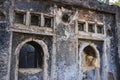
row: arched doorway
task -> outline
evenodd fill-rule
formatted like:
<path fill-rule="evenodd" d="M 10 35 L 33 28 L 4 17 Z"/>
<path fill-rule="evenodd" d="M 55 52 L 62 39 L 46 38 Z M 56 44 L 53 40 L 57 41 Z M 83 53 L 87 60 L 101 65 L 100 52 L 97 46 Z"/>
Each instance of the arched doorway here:
<path fill-rule="evenodd" d="M 17 55 L 16 60 L 17 61 L 16 66 L 15 76 L 15 80 L 24 80 L 22 79 L 28 80 L 32 78 L 34 80 L 34 79 L 37 80 L 47 80 L 47 71 L 48 65 L 47 67 L 47 62 L 49 55 L 47 46 L 43 41 L 39 40 L 31 39 L 29 39 L 22 42 L 22 43 L 17 46 L 16 51 L 15 51 Z"/>
<path fill-rule="evenodd" d="M 81 73 L 80 71 L 81 76 L 80 74 L 81 78 L 81 80 L 100 80 L 100 74 L 99 69 L 100 65 L 99 62 L 100 64 L 99 52 L 94 44 L 89 45 L 88 43 L 87 45 L 85 44 L 84 43 L 80 49 L 80 63 L 81 61 L 80 65 L 81 63 L 80 69 Z"/>

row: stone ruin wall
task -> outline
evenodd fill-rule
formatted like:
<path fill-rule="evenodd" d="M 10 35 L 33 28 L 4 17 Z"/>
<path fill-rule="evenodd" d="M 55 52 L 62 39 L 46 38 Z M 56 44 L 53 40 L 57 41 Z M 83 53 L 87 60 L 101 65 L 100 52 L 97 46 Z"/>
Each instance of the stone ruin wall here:
<path fill-rule="evenodd" d="M 13 1 L 6 1 L 2 7 L 0 8 L 4 8 L 6 12 L 6 16 L 5 21 L 7 22 L 3 25 L 5 26 L 0 26 L 1 28 L 0 33 L 1 31 L 0 38 L 1 43 L 0 48 L 1 52 L 0 53 L 0 76 L 1 80 L 15 80 L 18 78 L 22 80 L 31 79 L 35 80 L 39 80 L 41 75 L 43 75 L 43 79 L 46 80 L 82 80 L 86 78 L 86 80 L 91 78 L 97 77 L 97 80 L 119 80 L 117 77 L 118 71 L 119 73 L 118 66 L 118 59 L 117 44 L 116 27 L 119 31 L 118 23 L 119 23 L 119 18 L 118 20 L 119 15 L 117 12 L 115 7 L 104 5 L 105 8 L 103 8 L 103 5 L 98 3 L 90 2 L 89 0 L 84 2 L 80 1 L 79 5 L 75 2 L 77 2 L 77 0 L 74 2 L 71 1 L 70 5 L 59 2 L 57 4 L 57 0 L 49 1 L 50 2 L 44 1 L 20 1 L 15 0 L 15 2 Z M 22 73 L 17 71 L 18 70 L 16 66 L 18 58 L 17 56 L 18 56 L 15 51 L 20 49 L 16 47 L 23 42 L 30 39 L 43 41 L 46 45 L 48 49 L 49 56 L 46 62 L 47 65 L 44 66 L 44 73 L 41 74 L 40 72 L 31 70 L 31 73 L 26 73 L 23 69 Z M 89 68 L 85 70 L 82 66 L 82 59 L 81 55 L 84 48 L 88 46 L 88 45 L 92 46 L 95 49 L 96 53 L 100 53 L 97 56 L 99 61 L 96 68 L 92 72 Z M 45 21 L 44 20 L 44 15 L 52 17 L 53 22 L 51 25 L 51 27 L 42 27 L 30 25 L 30 17 L 31 13 L 37 15 L 42 15 L 40 18 L 42 22 L 39 25 L 44 26 Z M 88 24 L 101 25 L 104 27 L 104 33 L 99 34 L 98 35 L 96 27 L 94 33 L 89 32 L 88 29 Z M 15 21 L 15 13 L 21 13 L 26 15 L 26 20 L 24 24 L 17 24 Z M 86 31 L 79 31 L 78 29 L 78 25 L 79 21 L 81 23 L 85 23 L 86 28 L 84 30 Z M 64 14 L 66 18 L 66 13 L 68 18 L 63 19 Z M 76 6 L 71 5 L 71 3 L 75 4 L 76 3 Z M 65 0 L 62 2 L 66 1 L 68 0 Z M 111 12 L 110 10 L 111 7 Z"/>

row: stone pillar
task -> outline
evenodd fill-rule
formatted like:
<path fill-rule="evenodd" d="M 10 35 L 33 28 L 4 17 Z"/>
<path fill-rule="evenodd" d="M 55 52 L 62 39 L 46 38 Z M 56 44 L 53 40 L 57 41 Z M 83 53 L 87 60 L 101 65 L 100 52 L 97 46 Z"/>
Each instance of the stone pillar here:
<path fill-rule="evenodd" d="M 76 75 L 76 69 L 75 71 L 76 67 L 75 60 L 76 59 L 75 52 L 75 40 L 74 36 L 75 36 L 74 30 L 75 32 L 74 27 L 75 27 L 74 25 L 74 21 L 73 20 L 72 24 L 68 23 L 72 21 L 69 21 L 69 17 L 66 12 L 65 16 L 63 11 L 62 13 L 62 9 L 58 11 L 58 13 L 56 13 L 56 21 L 57 21 L 56 25 L 57 23 L 56 28 L 56 35 L 57 33 L 56 38 L 56 57 L 57 73 L 57 80 L 74 80 Z"/>

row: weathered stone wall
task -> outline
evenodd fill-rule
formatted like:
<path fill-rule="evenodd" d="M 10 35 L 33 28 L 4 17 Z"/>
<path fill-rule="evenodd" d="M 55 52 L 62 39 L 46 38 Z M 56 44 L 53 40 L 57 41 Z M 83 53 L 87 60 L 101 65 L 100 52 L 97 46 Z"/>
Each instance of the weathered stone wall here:
<path fill-rule="evenodd" d="M 0 79 L 3 80 L 7 80 L 8 76 L 8 68 L 9 64 L 8 66 L 9 62 L 8 64 L 9 54 L 9 46 L 10 38 L 9 34 L 6 30 L 6 28 L 5 28 L 7 24 L 5 23 L 0 23 L 0 76 L 1 78 Z"/>
<path fill-rule="evenodd" d="M 2 15 L 3 19 L 0 19 L 0 80 L 7 80 L 9 77 L 9 70 L 10 72 L 9 67 L 9 59 L 10 53 L 9 55 L 10 46 L 9 48 L 10 44 L 10 32 L 7 31 L 8 27 L 8 17 L 9 19 L 8 14 L 6 14 L 9 10 L 8 11 L 9 2 L 4 0 L 5 1 L 1 1 L 0 6 L 0 11 L 3 15 L 3 17 Z"/>
<path fill-rule="evenodd" d="M 42 0 L 39 4 L 38 1 L 34 3 L 35 2 L 21 2 L 23 1 L 17 2 L 16 0 L 15 5 L 15 10 L 35 12 L 41 12 L 45 14 L 51 14 L 51 13 L 55 15 L 55 20 L 54 22 L 55 24 L 53 28 L 56 31 L 52 33 L 57 35 L 54 37 L 56 43 L 54 47 L 56 47 L 56 64 L 54 65 L 56 70 L 55 74 L 57 75 L 53 77 L 57 78 L 59 80 L 63 79 L 64 80 L 71 80 L 78 79 L 79 75 L 77 73 L 77 69 L 79 72 L 80 68 L 77 67 L 80 60 L 77 60 L 80 53 L 76 51 L 76 46 L 77 48 L 79 44 L 79 42 L 77 46 L 76 42 L 76 40 L 80 40 L 79 37 L 83 39 L 88 40 L 84 43 L 89 43 L 87 42 L 93 43 L 97 46 L 99 47 L 96 48 L 99 48 L 98 51 L 102 51 L 98 53 L 100 53 L 100 75 L 101 75 L 100 79 L 107 80 L 105 79 L 111 80 L 106 77 L 110 75 L 106 73 L 111 73 L 113 78 L 116 79 L 116 65 L 115 60 L 114 60 L 116 56 L 115 51 L 116 50 L 115 43 L 113 44 L 111 43 L 115 42 L 115 31 L 114 26 L 115 28 L 114 14 L 105 13 L 87 9 L 81 8 L 75 8 L 79 10 L 71 9 L 71 7 L 67 7 L 64 5 L 60 4 L 57 8 L 55 6 L 54 8 L 52 4 L 47 4 L 46 2 L 42 2 Z M 97 23 L 103 23 L 103 24 L 105 27 L 105 37 L 103 37 L 104 39 L 101 39 L 102 37 L 94 37 L 96 34 L 91 34 L 87 36 L 85 36 L 80 33 L 81 34 L 76 33 L 76 22 L 74 21 L 81 19 L 85 21 L 89 21 Z M 24 28 L 25 26 L 22 28 L 22 26 L 18 26 L 20 27 L 15 27 L 15 30 L 23 29 L 21 32 L 25 30 L 25 33 L 28 29 L 30 34 L 31 29 L 34 33 L 35 32 L 38 33 L 39 31 L 36 32 L 36 29 L 32 28 L 32 26 L 30 30 L 28 27 Z M 72 15 L 71 21 L 65 22 L 62 20 L 62 17 L 67 11 L 71 18 Z M 96 39 L 99 41 L 99 39 L 102 40 L 101 46 L 99 46 L 96 44 L 94 43 L 97 42 Z M 110 35 L 106 33 L 108 29 L 109 31 L 110 29 Z M 91 4 L 95 4 L 96 3 L 92 3 L 90 4 L 89 8 L 94 8 L 90 6 L 92 5 Z M 94 42 L 91 42 L 91 40 L 94 40 Z M 77 12 L 78 10 L 78 16 L 77 14 L 76 16 Z M 72 20 L 73 17 L 74 18 L 74 17 L 76 18 Z M 16 46 L 12 45 L 15 47 L 17 47 Z M 52 12 L 53 10 L 54 12 L 54 13 Z M 78 35 L 78 37 L 75 35 Z M 101 10 L 103 9 L 98 9 Z M 87 39 L 89 39 L 90 37 L 90 40 Z M 91 38 L 96 38 L 94 39 Z M 14 52 L 14 47 L 13 50 Z M 108 61 L 110 60 L 111 62 Z M 93 35 L 93 37 L 91 36 Z M 13 42 L 15 42 L 14 40 Z M 16 45 L 16 43 L 14 44 Z M 112 57 L 112 61 L 111 59 Z M 51 65 L 53 65 L 52 63 Z M 63 7 L 65 8 L 62 8 Z M 43 32 L 44 34 L 44 31 Z"/>
<path fill-rule="evenodd" d="M 94 34 L 88 33 L 80 33 L 78 32 L 75 36 L 75 28 L 76 26 L 71 24 L 75 24 L 73 20 L 70 25 L 66 23 L 66 24 L 61 21 L 55 22 L 58 24 L 56 28 L 57 28 L 57 41 L 57 45 L 60 47 L 57 47 L 57 55 L 60 54 L 59 56 L 63 56 L 63 59 L 60 58 L 62 57 L 57 57 L 57 59 L 60 59 L 62 64 L 63 61 L 62 68 L 59 72 L 59 69 L 57 68 L 58 70 L 58 77 L 62 75 L 63 77 L 62 78 L 66 80 L 70 79 L 70 80 L 76 77 L 77 76 L 75 75 L 80 76 L 76 74 L 78 73 L 74 71 L 77 69 L 79 73 L 79 70 L 83 71 L 80 68 L 76 68 L 75 69 L 75 66 L 71 68 L 71 73 L 73 73 L 73 74 L 66 78 L 66 76 L 68 76 L 64 71 L 63 67 L 65 67 L 67 62 L 66 58 L 64 58 L 66 54 L 66 49 L 69 53 L 69 57 L 72 53 L 72 57 L 75 59 L 71 58 L 70 59 L 77 62 L 75 65 L 77 66 L 79 62 L 80 60 L 76 60 L 76 59 L 81 53 L 78 54 L 75 52 L 76 48 L 75 50 L 76 45 L 78 48 L 79 42 L 77 46 L 75 43 L 78 38 L 79 41 L 84 40 L 84 43 L 92 44 L 92 43 L 96 45 L 99 52 L 100 58 L 100 70 L 101 78 L 99 79 L 106 80 L 106 79 L 110 80 L 110 78 L 108 79 L 109 74 L 107 73 L 111 73 L 113 75 L 111 79 L 116 79 L 116 74 L 117 69 L 116 64 L 116 60 L 115 58 L 117 54 L 116 53 L 116 46 L 115 48 L 116 43 L 113 44 L 113 42 L 116 42 L 115 37 L 115 31 L 114 26 L 115 28 L 115 22 L 114 15 L 112 14 L 108 14 L 100 12 L 90 10 L 86 9 L 80 9 L 78 10 L 79 14 L 76 18 L 86 22 L 86 21 L 88 22 L 103 23 L 103 24 L 105 27 L 105 36 L 103 37 L 100 35 L 93 33 Z M 71 44 L 75 44 L 72 46 L 72 51 L 74 52 L 69 52 L 71 49 L 71 47 L 70 46 L 68 47 L 67 45 L 73 45 Z M 67 41 L 71 40 L 72 38 L 72 42 L 66 43 L 68 42 L 63 42 L 67 40 Z M 57 64 L 58 66 L 56 67 L 58 67 L 61 66 L 61 64 Z M 68 67 L 73 65 L 75 64 L 73 63 L 70 64 L 73 64 L 66 67 Z M 110 30 L 110 32 L 108 35 L 107 31 Z M 56 15 L 60 16 L 58 15 L 63 13 L 62 12 L 58 14 Z M 61 44 L 62 47 L 61 48 L 59 44 Z M 57 19 L 60 20 L 61 20 L 61 18 Z M 99 45 L 95 44 L 98 43 Z M 64 53 L 65 55 L 61 54 Z M 78 37 L 76 36 L 77 34 L 78 36 Z M 62 42 L 60 43 L 58 43 L 58 42 Z M 65 48 L 67 46 L 67 49 Z M 56 61 L 57 63 L 59 62 L 57 61 Z M 75 76 L 72 75 L 74 74 Z M 62 11 L 62 9 L 60 10 Z M 75 13 L 74 11 L 73 13 Z M 86 39 L 86 43 L 85 41 Z M 101 42 L 102 40 L 102 44 Z M 112 61 L 111 59 L 112 57 Z M 63 12 L 64 14 L 64 11 Z M 94 41 L 91 41 L 92 40 Z M 64 50 L 65 49 L 65 52 Z M 62 73 L 64 74 L 61 74 Z"/>
<path fill-rule="evenodd" d="M 57 29 L 57 33 L 55 34 L 57 34 L 56 38 L 57 36 L 56 43 L 56 54 L 57 52 L 56 57 L 57 75 L 57 79 L 59 80 L 63 79 L 64 80 L 74 80 L 76 77 L 76 71 L 75 73 L 76 69 L 76 65 L 75 58 L 76 60 L 75 47 L 75 37 L 74 28 L 72 28 L 76 26 L 72 25 L 66 25 L 62 23 L 59 23 L 56 28 Z"/>
<path fill-rule="evenodd" d="M 119 52 L 119 29 L 120 19 L 119 8 L 118 8 L 114 6 L 110 6 L 106 4 L 102 4 L 96 1 L 86 0 L 87 1 L 81 0 L 53 0 L 45 1 L 41 0 L 36 1 L 26 0 L 11 0 L 11 3 L 6 1 L 5 6 L 5 11 L 7 12 L 6 16 L 6 20 L 8 24 L 4 23 L 0 23 L 0 76 L 0 80 L 16 80 L 17 78 L 21 80 L 40 80 L 41 76 L 45 77 L 44 80 L 83 80 L 83 77 L 85 77 L 83 73 L 88 74 L 91 76 L 87 76 L 87 80 L 91 77 L 93 78 L 97 76 L 97 80 L 119 80 L 119 60 L 118 56 Z M 47 46 L 49 55 L 49 57 L 47 61 L 46 62 L 47 66 L 48 66 L 46 70 L 48 76 L 44 75 L 41 73 L 35 73 L 35 74 L 31 72 L 31 74 L 23 73 L 25 74 L 16 73 L 17 68 L 16 65 L 18 60 L 16 58 L 20 55 L 15 53 L 16 49 L 20 43 L 21 43 L 28 39 L 39 40 L 43 41 Z M 29 13 L 41 14 L 43 15 L 52 16 L 54 20 L 54 23 L 51 28 L 46 27 L 42 26 L 43 27 L 37 26 L 32 26 L 28 23 L 29 21 L 26 22 L 26 24 L 16 24 L 15 21 L 15 16 L 14 11 L 24 12 L 27 16 L 31 15 Z M 83 72 L 86 70 L 81 67 L 81 53 L 83 49 L 81 49 L 87 46 L 85 45 L 92 45 L 99 54 L 99 58 L 100 62 L 99 66 L 95 69 L 91 71 L 92 70 L 88 69 L 88 72 Z M 78 31 L 78 21 L 82 21 L 86 23 L 87 25 L 90 21 L 91 22 L 95 24 L 101 24 L 105 27 L 104 34 L 91 33 L 87 32 L 82 32 Z M 117 45 L 118 47 L 118 53 L 117 50 Z M 66 19 L 66 14 L 68 15 Z M 65 14 L 65 18 L 63 17 Z M 29 20 L 30 18 L 26 19 Z M 40 19 L 43 20 L 45 19 Z M 43 24 L 42 22 L 41 25 Z"/>

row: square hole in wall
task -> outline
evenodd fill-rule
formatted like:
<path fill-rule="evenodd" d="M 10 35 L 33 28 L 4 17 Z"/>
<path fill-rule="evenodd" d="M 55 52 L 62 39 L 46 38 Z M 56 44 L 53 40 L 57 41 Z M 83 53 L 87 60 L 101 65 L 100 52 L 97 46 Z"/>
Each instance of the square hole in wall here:
<path fill-rule="evenodd" d="M 21 12 L 15 12 L 15 23 L 24 24 L 25 22 L 25 13 Z"/>
<path fill-rule="evenodd" d="M 81 31 L 85 31 L 85 22 L 78 22 L 78 30 Z"/>
<path fill-rule="evenodd" d="M 89 23 L 88 26 L 88 32 L 90 32 L 94 33 L 95 31 L 95 24 Z"/>
<path fill-rule="evenodd" d="M 97 33 L 104 34 L 104 29 L 103 25 L 97 25 Z"/>
<path fill-rule="evenodd" d="M 47 27 L 52 27 L 53 18 L 48 16 L 44 16 L 44 26 Z"/>
<path fill-rule="evenodd" d="M 31 25 L 38 26 L 40 26 L 40 21 L 41 23 L 40 19 L 40 15 L 35 14 L 31 14 Z"/>

